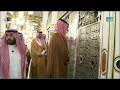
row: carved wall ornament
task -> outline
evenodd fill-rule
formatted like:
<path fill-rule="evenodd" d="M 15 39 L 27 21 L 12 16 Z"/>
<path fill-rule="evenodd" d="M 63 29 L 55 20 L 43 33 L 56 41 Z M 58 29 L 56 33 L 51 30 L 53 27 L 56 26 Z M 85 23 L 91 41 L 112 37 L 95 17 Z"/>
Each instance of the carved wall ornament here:
<path fill-rule="evenodd" d="M 119 56 L 115 58 L 114 61 L 114 67 L 117 72 L 120 72 L 120 56 Z"/>
<path fill-rule="evenodd" d="M 101 60 L 102 58 L 101 63 L 101 71 L 104 76 L 107 72 L 107 61 L 108 53 L 106 49 L 103 49 L 102 54 Z"/>

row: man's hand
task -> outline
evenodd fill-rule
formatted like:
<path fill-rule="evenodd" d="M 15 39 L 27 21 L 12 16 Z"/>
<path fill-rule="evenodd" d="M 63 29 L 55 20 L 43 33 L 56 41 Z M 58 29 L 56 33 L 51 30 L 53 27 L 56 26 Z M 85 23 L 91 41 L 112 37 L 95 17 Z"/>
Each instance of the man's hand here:
<path fill-rule="evenodd" d="M 69 63 L 70 62 L 65 62 L 64 65 L 68 65 Z"/>
<path fill-rule="evenodd" d="M 39 57 L 43 56 L 44 55 L 40 54 Z"/>
<path fill-rule="evenodd" d="M 46 51 L 47 50 L 44 50 L 40 53 L 43 55 L 45 55 Z"/>

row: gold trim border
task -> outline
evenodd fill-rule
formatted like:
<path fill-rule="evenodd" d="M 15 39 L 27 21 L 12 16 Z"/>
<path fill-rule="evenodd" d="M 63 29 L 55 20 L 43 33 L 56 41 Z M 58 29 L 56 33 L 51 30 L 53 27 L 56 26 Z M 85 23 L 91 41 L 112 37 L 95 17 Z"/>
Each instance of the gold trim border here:
<path fill-rule="evenodd" d="M 101 60 L 101 66 L 100 64 L 101 68 L 100 66 L 102 75 L 106 75 L 107 73 L 107 63 L 108 65 L 107 61 L 108 57 L 108 53 L 107 49 L 103 48 L 105 49 L 102 49 L 101 57 L 104 51 L 106 52 L 106 62 L 105 71 L 103 73 L 102 68 L 102 57 Z"/>

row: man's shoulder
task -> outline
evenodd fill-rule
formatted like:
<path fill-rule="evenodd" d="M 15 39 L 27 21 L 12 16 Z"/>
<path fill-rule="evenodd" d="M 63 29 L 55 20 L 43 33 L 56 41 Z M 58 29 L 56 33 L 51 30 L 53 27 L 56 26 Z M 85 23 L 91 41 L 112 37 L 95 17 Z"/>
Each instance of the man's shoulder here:
<path fill-rule="evenodd" d="M 36 41 L 36 38 L 34 38 L 33 37 L 32 42 Z"/>
<path fill-rule="evenodd" d="M 64 39 L 63 38 L 61 34 L 59 33 L 54 33 L 51 38 L 51 41 L 56 42 L 62 42 L 60 41 Z"/>
<path fill-rule="evenodd" d="M 53 35 L 51 36 L 55 37 L 59 37 L 61 35 L 58 33 L 53 33 Z"/>
<path fill-rule="evenodd" d="M 31 44 L 37 43 L 36 42 L 36 38 L 34 38 L 33 40 L 32 38 Z"/>

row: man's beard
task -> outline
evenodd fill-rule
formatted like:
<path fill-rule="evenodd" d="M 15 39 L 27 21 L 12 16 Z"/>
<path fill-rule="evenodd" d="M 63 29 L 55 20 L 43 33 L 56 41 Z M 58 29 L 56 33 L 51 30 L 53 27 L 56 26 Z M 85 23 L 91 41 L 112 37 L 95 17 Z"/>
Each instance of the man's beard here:
<path fill-rule="evenodd" d="M 13 40 L 7 40 L 7 44 L 11 45 L 15 45 L 16 44 L 16 40 L 12 41 Z"/>

